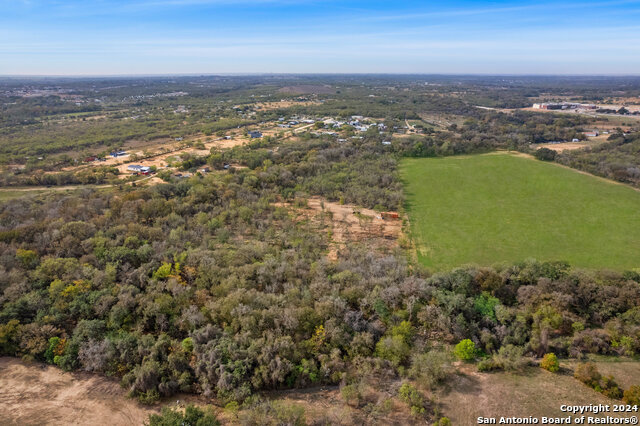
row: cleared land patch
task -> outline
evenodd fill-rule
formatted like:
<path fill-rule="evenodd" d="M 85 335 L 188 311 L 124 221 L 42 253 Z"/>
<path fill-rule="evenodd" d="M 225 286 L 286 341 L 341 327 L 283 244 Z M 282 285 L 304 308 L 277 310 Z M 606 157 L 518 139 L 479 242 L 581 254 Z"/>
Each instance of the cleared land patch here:
<path fill-rule="evenodd" d="M 401 172 L 405 184 L 412 235 L 417 249 L 418 258 L 425 266 L 439 270 L 470 263 L 488 265 L 500 262 L 516 262 L 531 258 L 542 260 L 564 260 L 577 267 L 621 269 L 640 268 L 640 193 L 629 187 L 618 185 L 556 165 L 504 153 L 500 154 L 428 159 L 407 159 L 402 162 Z"/>
<path fill-rule="evenodd" d="M 568 142 L 564 143 L 545 143 L 532 145 L 533 148 L 538 149 L 542 148 L 546 148 L 560 152 L 567 150 L 581 149 L 586 147 L 593 146 L 593 144 L 582 142 Z"/>
<path fill-rule="evenodd" d="M 477 417 L 494 417 L 498 419 L 502 416 L 507 417 L 556 417 L 565 418 L 571 413 L 563 413 L 560 409 L 561 404 L 574 405 L 604 404 L 609 405 L 620 403 L 589 388 L 572 377 L 572 371 L 563 371 L 557 374 L 550 373 L 535 367 L 531 367 L 521 374 L 503 372 L 487 373 L 478 373 L 473 366 L 464 366 L 459 370 L 457 375 L 447 383 L 447 389 L 437 395 L 442 407 L 443 415 L 449 417 L 454 425 L 467 425 L 476 424 Z M 604 417 L 608 415 L 619 418 L 627 417 L 632 414 L 626 415 L 618 413 L 587 414 L 592 417 Z M 627 367 L 636 368 L 638 363 L 626 363 Z"/>
<path fill-rule="evenodd" d="M 26 364 L 17 359 L 2 357 L 0 363 L 0 425 L 36 425 L 40 424 L 61 425 L 75 424 L 80 425 L 95 425 L 107 423 L 111 425 L 142 425 L 150 414 L 160 410 L 141 406 L 135 400 L 127 399 L 125 390 L 115 381 L 102 377 L 85 373 L 67 373 L 53 367 L 36 364 Z"/>
<path fill-rule="evenodd" d="M 402 224 L 399 219 L 384 219 L 380 213 L 373 210 L 349 204 L 342 204 L 325 200 L 319 197 L 312 197 L 307 200 L 305 207 L 296 207 L 295 209 L 301 218 L 310 218 L 324 226 L 328 226 L 331 231 L 331 243 L 329 250 L 328 257 L 333 260 L 338 259 L 338 253 L 348 242 L 376 241 L 377 245 L 386 248 L 393 248 L 396 244 L 401 232 Z M 294 208 L 291 204 L 284 203 L 278 203 L 278 205 Z"/>

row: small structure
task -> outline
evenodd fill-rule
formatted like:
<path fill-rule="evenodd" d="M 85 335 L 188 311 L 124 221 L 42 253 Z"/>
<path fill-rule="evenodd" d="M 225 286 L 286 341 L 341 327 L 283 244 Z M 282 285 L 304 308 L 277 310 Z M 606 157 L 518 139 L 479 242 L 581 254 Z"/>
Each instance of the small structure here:
<path fill-rule="evenodd" d="M 138 165 L 128 165 L 127 169 L 135 174 L 139 174 L 148 175 L 150 172 L 150 167 Z"/>
<path fill-rule="evenodd" d="M 176 140 L 174 141 L 179 141 L 177 142 L 183 141 L 183 137 L 178 137 L 174 139 Z"/>
<path fill-rule="evenodd" d="M 110 153 L 109 155 L 115 158 L 122 156 L 123 156 L 127 155 L 126 151 L 121 150 L 117 150 Z"/>
<path fill-rule="evenodd" d="M 590 132 L 585 132 L 585 136 L 590 137 L 595 137 L 599 136 L 599 132 L 597 131 L 594 131 Z"/>
<path fill-rule="evenodd" d="M 382 144 L 387 146 L 391 145 L 391 141 L 382 141 Z"/>
<path fill-rule="evenodd" d="M 258 131 L 249 131 L 248 134 L 252 139 L 255 138 L 260 138 L 262 137 L 262 133 Z"/>
<path fill-rule="evenodd" d="M 559 110 L 568 108 L 569 107 L 565 104 L 551 103 L 543 103 L 539 104 L 533 104 L 533 108 L 537 109 L 550 110 Z"/>

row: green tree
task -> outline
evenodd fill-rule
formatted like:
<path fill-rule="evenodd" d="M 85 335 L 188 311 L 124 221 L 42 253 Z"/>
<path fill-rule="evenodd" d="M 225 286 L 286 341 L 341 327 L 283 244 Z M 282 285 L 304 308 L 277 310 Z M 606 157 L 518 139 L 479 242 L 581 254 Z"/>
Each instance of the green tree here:
<path fill-rule="evenodd" d="M 210 409 L 202 409 L 193 405 L 188 405 L 183 413 L 177 410 L 174 410 L 168 407 L 163 407 L 161 414 L 152 414 L 149 418 L 147 425 L 150 426 L 217 426 L 221 424 Z"/>
<path fill-rule="evenodd" d="M 22 263 L 23 267 L 29 269 L 33 268 L 37 266 L 38 260 L 38 256 L 36 252 L 32 250 L 22 249 L 16 249 L 16 258 Z"/>
<path fill-rule="evenodd" d="M 459 359 L 465 361 L 469 361 L 475 359 L 477 351 L 474 342 L 469 339 L 464 339 L 457 344 L 454 349 L 454 355 Z"/>
<path fill-rule="evenodd" d="M 11 320 L 6 324 L 0 324 L 0 354 L 5 355 L 14 355 L 18 347 L 18 336 L 20 329 L 20 322 L 17 320 Z"/>
<path fill-rule="evenodd" d="M 541 362 L 540 366 L 544 369 L 554 373 L 559 371 L 559 362 L 556 355 L 553 353 L 549 353 L 545 354 Z"/>
<path fill-rule="evenodd" d="M 417 416 L 423 415 L 425 412 L 425 402 L 423 397 L 417 389 L 409 383 L 403 383 L 399 389 L 399 397 L 403 402 L 407 403 L 410 407 L 412 415 Z"/>
<path fill-rule="evenodd" d="M 544 147 L 535 151 L 534 155 L 536 159 L 543 161 L 554 161 L 556 157 L 557 153 L 555 150 L 552 150 L 545 147 Z"/>

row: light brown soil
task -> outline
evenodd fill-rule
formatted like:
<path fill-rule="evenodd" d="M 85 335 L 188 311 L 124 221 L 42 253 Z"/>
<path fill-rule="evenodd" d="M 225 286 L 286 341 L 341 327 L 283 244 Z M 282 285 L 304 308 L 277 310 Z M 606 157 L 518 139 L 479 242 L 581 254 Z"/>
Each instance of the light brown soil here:
<path fill-rule="evenodd" d="M 99 376 L 82 373 L 66 373 L 56 368 L 35 363 L 30 365 L 14 358 L 1 357 L 0 362 L 0 424 L 9 425 L 142 425 L 150 414 L 158 410 L 142 406 L 133 400 L 126 398 L 125 391 L 115 381 Z"/>
<path fill-rule="evenodd" d="M 439 392 L 438 399 L 442 405 L 442 414 L 450 418 L 453 425 L 466 425 L 477 424 L 476 420 L 479 416 L 500 418 L 513 416 L 522 417 L 567 417 L 570 413 L 563 413 L 560 409 L 561 404 L 574 405 L 605 404 L 610 405 L 619 403 L 591 389 L 574 378 L 570 370 L 564 369 L 557 374 L 553 374 L 536 367 L 531 367 L 521 374 L 501 372 L 489 373 L 479 373 L 474 365 L 460 365 L 456 376 L 448 382 L 445 391 Z M 608 414 L 618 418 L 627 416 L 617 413 L 602 413 L 595 415 L 587 413 L 590 417 L 602 417 Z"/>
<path fill-rule="evenodd" d="M 588 143 L 582 142 L 566 142 L 568 143 L 552 144 L 547 143 L 541 144 L 537 144 L 533 146 L 537 149 L 546 148 L 559 152 L 567 150 L 573 150 L 582 148 L 593 145 Z"/>
<path fill-rule="evenodd" d="M 107 166 L 113 166 L 117 167 L 121 174 L 120 178 L 126 178 L 132 173 L 126 169 L 130 164 L 136 164 L 144 166 L 154 166 L 162 168 L 167 166 L 167 159 L 174 156 L 178 158 L 181 155 L 186 153 L 199 156 L 208 155 L 213 147 L 220 149 L 229 149 L 247 142 L 248 138 L 239 133 L 231 135 L 231 139 L 222 139 L 217 137 L 199 136 L 187 139 L 190 142 L 202 142 L 206 148 L 202 149 L 194 147 L 188 147 L 180 148 L 180 144 L 168 145 L 161 143 L 155 146 L 146 147 L 146 151 L 154 154 L 143 159 L 131 161 L 131 156 L 136 155 L 139 157 L 145 157 L 144 151 L 140 150 L 129 150 L 127 155 L 120 157 L 107 157 L 105 161 L 98 161 L 78 166 L 71 166 L 61 169 L 64 171 L 76 171 L 90 167 Z M 161 152 L 160 147 L 166 148 Z"/>
<path fill-rule="evenodd" d="M 428 424 L 411 416 L 408 406 L 404 403 L 398 400 L 396 390 L 400 383 L 394 380 L 393 384 L 387 388 L 380 382 L 376 383 L 378 390 L 368 389 L 364 392 L 367 403 L 374 404 L 378 403 L 383 399 L 391 399 L 391 407 L 388 412 L 373 414 L 367 414 L 367 410 L 363 410 L 364 403 L 357 409 L 345 403 L 338 386 L 331 386 L 319 388 L 298 389 L 270 392 L 266 395 L 269 399 L 304 408 L 307 424 L 323 424 L 319 420 L 327 421 L 332 425 L 340 426 L 355 425 L 397 425 Z"/>
<path fill-rule="evenodd" d="M 397 245 L 397 241 L 401 233 L 402 223 L 400 219 L 382 219 L 378 212 L 349 204 L 341 204 L 334 202 L 330 202 L 319 197 L 312 197 L 308 199 L 307 208 L 297 209 L 301 216 L 307 218 L 312 217 L 315 221 L 330 226 L 332 238 L 332 243 L 329 250 L 328 257 L 333 260 L 337 259 L 339 250 L 349 242 L 358 242 L 370 240 L 375 240 L 380 246 L 390 248 Z M 280 204 L 291 208 L 291 204 Z"/>
<path fill-rule="evenodd" d="M 83 188 L 95 189 L 108 188 L 114 185 L 108 184 L 101 184 L 99 185 L 76 185 L 54 186 L 49 187 L 45 186 L 39 186 L 17 187 L 6 187 L 0 188 L 0 192 L 21 192 L 44 191 L 58 191 L 75 190 Z"/>
<path fill-rule="evenodd" d="M 265 111 L 277 109 L 284 109 L 289 108 L 293 106 L 307 106 L 312 105 L 319 104 L 319 102 L 313 101 L 300 101 L 284 100 L 279 101 L 269 102 L 259 102 L 254 104 L 253 107 L 256 111 Z"/>

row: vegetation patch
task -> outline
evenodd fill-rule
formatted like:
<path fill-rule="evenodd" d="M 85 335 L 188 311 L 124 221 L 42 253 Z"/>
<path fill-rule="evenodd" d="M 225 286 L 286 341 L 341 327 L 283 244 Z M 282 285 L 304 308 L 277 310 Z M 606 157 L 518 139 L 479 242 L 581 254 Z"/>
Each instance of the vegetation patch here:
<path fill-rule="evenodd" d="M 412 234 L 416 244 L 420 262 L 426 266 L 438 270 L 466 263 L 489 264 L 518 261 L 530 258 L 567 261 L 575 266 L 593 268 L 631 269 L 640 266 L 640 216 L 640 194 L 632 189 L 538 161 L 505 154 L 407 160 L 402 161 L 401 173 L 405 183 Z"/>

